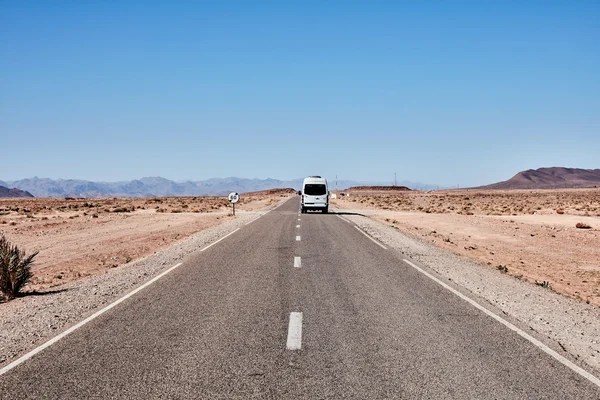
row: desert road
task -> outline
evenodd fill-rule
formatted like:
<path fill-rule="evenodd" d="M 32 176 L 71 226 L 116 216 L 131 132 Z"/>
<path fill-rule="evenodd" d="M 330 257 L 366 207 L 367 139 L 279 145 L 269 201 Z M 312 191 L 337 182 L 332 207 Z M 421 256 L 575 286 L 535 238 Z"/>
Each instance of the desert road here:
<path fill-rule="evenodd" d="M 299 214 L 299 198 L 295 198 L 184 260 L 180 265 L 110 309 L 0 376 L 0 399 L 338 399 L 600 399 L 599 379 L 574 370 L 473 304 L 425 274 L 416 263 L 367 235 L 342 215 L 313 213 Z"/>

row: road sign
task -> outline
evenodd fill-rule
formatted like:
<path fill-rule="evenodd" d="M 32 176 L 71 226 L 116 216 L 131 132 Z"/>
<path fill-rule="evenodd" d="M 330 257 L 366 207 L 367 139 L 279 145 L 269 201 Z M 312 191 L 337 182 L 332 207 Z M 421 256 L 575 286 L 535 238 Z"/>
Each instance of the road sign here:
<path fill-rule="evenodd" d="M 238 193 L 234 192 L 233 192 L 228 195 L 228 199 L 231 203 L 235 203 L 234 204 L 238 202 L 240 198 L 240 196 Z"/>
<path fill-rule="evenodd" d="M 239 202 L 240 196 L 237 192 L 231 192 L 228 196 L 228 200 L 232 203 L 233 211 L 233 216 L 235 216 L 235 203 Z"/>

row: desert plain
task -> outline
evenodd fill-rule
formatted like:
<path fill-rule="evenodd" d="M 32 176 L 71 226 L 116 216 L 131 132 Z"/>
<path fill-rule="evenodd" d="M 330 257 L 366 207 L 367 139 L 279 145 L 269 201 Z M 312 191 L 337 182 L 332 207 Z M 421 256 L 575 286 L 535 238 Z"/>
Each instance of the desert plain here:
<path fill-rule="evenodd" d="M 600 306 L 600 188 L 587 189 L 489 190 L 397 191 L 351 189 L 346 191 L 338 191 L 331 204 L 341 212 L 362 214 L 386 224 L 392 228 L 485 265 L 497 271 L 596 306 Z"/>
<path fill-rule="evenodd" d="M 0 231 L 14 244 L 28 253 L 39 251 L 32 268 L 34 275 L 25 292 L 41 291 L 127 264 L 166 248 L 196 233 L 234 218 L 231 205 L 225 197 L 168 197 L 164 198 L 113 198 L 95 199 L 11 198 L 0 199 Z M 284 189 L 244 194 L 236 205 L 236 212 L 246 212 L 267 208 L 296 192 Z"/>

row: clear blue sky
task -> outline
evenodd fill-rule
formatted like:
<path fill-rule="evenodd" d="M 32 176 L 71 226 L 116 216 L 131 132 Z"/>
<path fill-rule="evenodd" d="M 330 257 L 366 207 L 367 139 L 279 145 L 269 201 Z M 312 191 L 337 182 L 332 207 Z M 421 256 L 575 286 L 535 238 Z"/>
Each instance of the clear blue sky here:
<path fill-rule="evenodd" d="M 157 176 L 182 181 L 228 176 L 289 179 L 314 174 L 343 179 L 392 181 L 394 172 L 402 179 L 442 185 L 479 185 L 506 179 L 520 170 L 548 166 L 600 168 L 600 1 L 363 1 L 210 1 L 7 1 L 0 1 L 0 180 L 12 180 L 35 176 L 112 181 Z"/>

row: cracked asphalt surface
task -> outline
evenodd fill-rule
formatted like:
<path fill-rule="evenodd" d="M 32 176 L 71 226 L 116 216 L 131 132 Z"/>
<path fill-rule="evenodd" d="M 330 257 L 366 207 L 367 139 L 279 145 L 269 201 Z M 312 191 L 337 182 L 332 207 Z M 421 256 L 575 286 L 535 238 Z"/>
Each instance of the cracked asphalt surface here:
<path fill-rule="evenodd" d="M 0 399 L 365 399 L 414 398 L 445 399 L 600 399 L 600 389 L 516 334 L 404 263 L 402 255 L 392 249 L 383 249 L 335 214 L 310 213 L 298 215 L 299 199 L 294 198 L 206 250 L 189 255 L 179 268 L 0 377 Z M 303 312 L 302 350 L 293 351 L 285 349 L 290 312 Z M 301 268 L 294 268 L 294 256 L 302 257 Z"/>

